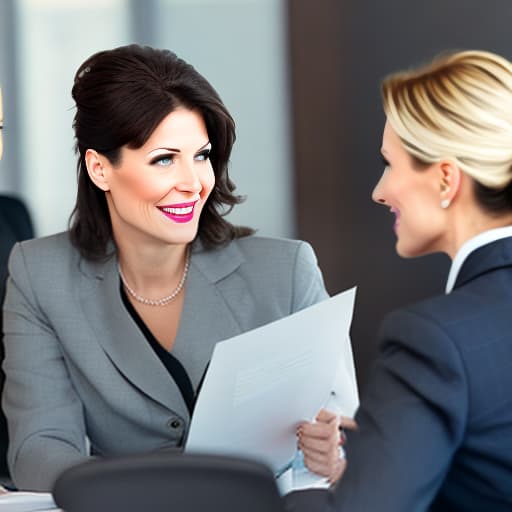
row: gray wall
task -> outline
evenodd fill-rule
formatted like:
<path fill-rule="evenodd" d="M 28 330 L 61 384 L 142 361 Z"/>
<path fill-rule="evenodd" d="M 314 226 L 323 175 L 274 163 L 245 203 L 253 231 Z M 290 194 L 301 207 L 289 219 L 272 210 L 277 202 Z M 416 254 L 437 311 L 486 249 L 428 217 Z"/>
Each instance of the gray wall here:
<path fill-rule="evenodd" d="M 317 251 L 330 291 L 335 292 L 357 283 L 359 291 L 351 334 L 360 386 L 364 388 L 369 369 L 376 354 L 376 334 L 383 315 L 391 309 L 443 290 L 449 265 L 448 257 L 441 255 L 405 260 L 396 256 L 392 216 L 382 207 L 372 204 L 370 194 L 382 171 L 379 151 L 384 120 L 379 93 L 379 81 L 388 73 L 426 61 L 442 50 L 472 48 L 489 49 L 512 59 L 512 2 L 508 0 L 385 0 L 289 0 L 293 100 L 295 161 L 298 213 L 298 235 L 312 242 Z"/>

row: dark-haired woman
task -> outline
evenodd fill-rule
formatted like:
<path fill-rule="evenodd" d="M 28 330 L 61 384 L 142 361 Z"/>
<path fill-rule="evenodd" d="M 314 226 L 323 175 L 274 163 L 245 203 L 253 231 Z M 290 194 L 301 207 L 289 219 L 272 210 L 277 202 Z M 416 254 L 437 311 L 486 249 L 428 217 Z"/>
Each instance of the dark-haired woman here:
<path fill-rule="evenodd" d="M 12 478 L 20 489 L 49 490 L 62 470 L 87 458 L 86 437 L 93 455 L 108 456 L 150 451 L 183 445 L 197 391 L 216 342 L 280 318 L 327 297 L 312 248 L 305 242 L 255 237 L 250 229 L 234 227 L 221 214 L 240 201 L 228 176 L 227 165 L 235 136 L 233 120 L 213 88 L 194 68 L 168 51 L 132 45 L 94 54 L 77 71 L 72 92 L 77 107 L 74 123 L 78 161 L 78 194 L 69 232 L 17 245 L 12 253 L 5 311 L 6 383 L 4 402 L 11 436 L 9 459 Z M 314 470 L 331 477 L 336 470 L 334 433 L 337 429 L 336 420 L 320 422 Z"/>

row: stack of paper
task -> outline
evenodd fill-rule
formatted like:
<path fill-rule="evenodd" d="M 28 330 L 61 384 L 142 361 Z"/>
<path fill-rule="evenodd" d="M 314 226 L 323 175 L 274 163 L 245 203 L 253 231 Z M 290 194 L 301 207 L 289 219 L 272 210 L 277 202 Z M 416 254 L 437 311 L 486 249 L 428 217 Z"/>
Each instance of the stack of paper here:
<path fill-rule="evenodd" d="M 57 509 L 51 493 L 35 492 L 17 492 L 19 491 L 10 492 L 0 487 L 0 511 L 11 512 L 57 512 L 61 509 Z"/>
<path fill-rule="evenodd" d="M 302 421 L 311 421 L 322 407 L 326 406 L 334 389 L 337 412 L 349 416 L 353 415 L 358 404 L 358 395 L 349 332 L 353 312 L 355 293 L 355 288 L 270 324 L 218 343 L 215 348 L 195 408 L 186 445 L 186 451 L 222 453 L 259 459 L 269 465 L 277 474 L 290 463 L 296 452 L 296 427 Z"/>

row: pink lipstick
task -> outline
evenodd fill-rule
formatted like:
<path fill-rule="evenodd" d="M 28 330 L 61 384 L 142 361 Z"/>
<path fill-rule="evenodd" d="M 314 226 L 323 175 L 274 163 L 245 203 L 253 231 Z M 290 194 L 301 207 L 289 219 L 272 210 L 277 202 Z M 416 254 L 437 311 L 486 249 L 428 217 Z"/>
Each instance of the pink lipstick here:
<path fill-rule="evenodd" d="M 394 230 L 396 231 L 399 225 L 400 213 L 400 211 L 394 208 L 390 208 L 391 213 L 395 214 L 396 219 L 395 217 Z"/>
<path fill-rule="evenodd" d="M 172 204 L 171 205 L 157 206 L 158 209 L 168 218 L 172 220 L 177 223 L 186 223 L 192 220 L 194 216 L 194 212 L 197 201 L 192 202 Z"/>

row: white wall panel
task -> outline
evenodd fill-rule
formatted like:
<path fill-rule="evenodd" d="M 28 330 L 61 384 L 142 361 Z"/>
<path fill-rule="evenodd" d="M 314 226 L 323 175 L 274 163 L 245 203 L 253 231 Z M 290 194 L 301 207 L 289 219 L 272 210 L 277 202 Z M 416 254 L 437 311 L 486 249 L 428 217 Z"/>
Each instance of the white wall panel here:
<path fill-rule="evenodd" d="M 69 215 L 74 205 L 76 190 L 76 160 L 73 149 L 72 119 L 74 112 L 71 90 L 75 71 L 84 59 L 96 51 L 126 43 L 128 39 L 128 2 L 124 0 L 20 0 L 16 3 L 17 9 L 16 18 L 19 24 L 17 28 L 19 103 L 20 126 L 18 143 L 22 173 L 22 194 L 31 209 L 37 235 L 49 234 L 66 229 Z"/>

